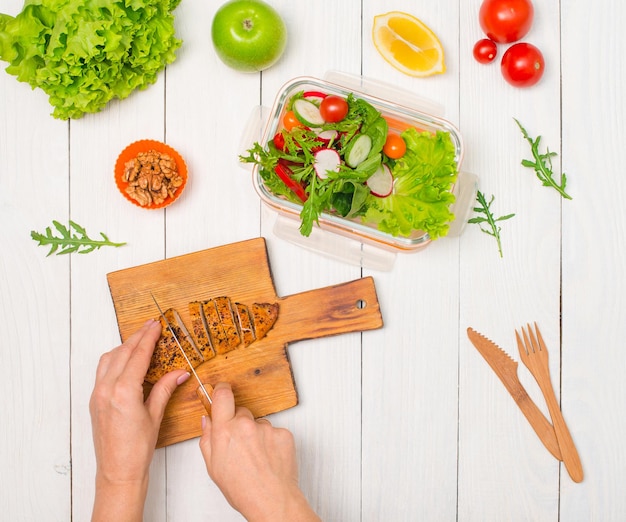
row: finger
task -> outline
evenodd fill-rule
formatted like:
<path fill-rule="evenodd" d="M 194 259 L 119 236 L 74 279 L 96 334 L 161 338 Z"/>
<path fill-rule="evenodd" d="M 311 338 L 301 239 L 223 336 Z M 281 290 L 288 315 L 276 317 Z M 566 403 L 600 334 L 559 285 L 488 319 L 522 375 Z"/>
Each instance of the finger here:
<path fill-rule="evenodd" d="M 99 361 L 98 365 L 96 369 L 96 375 L 95 379 L 96 383 L 97 383 L 103 379 L 107 373 L 111 362 L 111 358 L 114 356 L 112 352 L 107 352 L 102 354 Z"/>
<path fill-rule="evenodd" d="M 161 335 L 162 327 L 160 321 L 151 320 L 145 325 L 145 329 L 140 330 L 143 334 L 137 341 L 131 353 L 124 370 L 125 375 L 132 381 L 140 380 L 143 381 L 149 367 L 151 358 L 158 340 Z"/>
<path fill-rule="evenodd" d="M 236 406 L 235 411 L 235 416 L 240 417 L 244 417 L 248 418 L 252 420 L 256 420 L 255 419 L 252 413 L 248 408 L 241 406 Z"/>
<path fill-rule="evenodd" d="M 108 376 L 115 379 L 122 373 L 131 355 L 154 321 L 149 320 L 138 330 L 131 335 L 124 343 L 110 351 L 102 355 L 96 373 L 96 378 L 101 380 Z"/>
<path fill-rule="evenodd" d="M 190 374 L 184 370 L 174 370 L 161 377 L 154 385 L 151 390 L 148 397 L 145 402 L 146 407 L 153 421 L 160 423 L 163 417 L 165 408 L 175 389 L 189 378 Z"/>
<path fill-rule="evenodd" d="M 272 427 L 272 425 L 270 421 L 266 418 L 263 417 L 256 420 L 256 422 L 260 424 L 266 424 Z"/>
<path fill-rule="evenodd" d="M 214 387 L 213 394 L 212 415 L 212 422 L 219 424 L 233 419 L 236 411 L 234 397 L 230 384 L 226 383 L 219 383 Z"/>
<path fill-rule="evenodd" d="M 212 424 L 211 417 L 205 414 L 202 418 L 202 434 L 199 443 L 200 448 L 204 458 L 207 468 L 211 460 L 212 448 L 211 444 Z"/>

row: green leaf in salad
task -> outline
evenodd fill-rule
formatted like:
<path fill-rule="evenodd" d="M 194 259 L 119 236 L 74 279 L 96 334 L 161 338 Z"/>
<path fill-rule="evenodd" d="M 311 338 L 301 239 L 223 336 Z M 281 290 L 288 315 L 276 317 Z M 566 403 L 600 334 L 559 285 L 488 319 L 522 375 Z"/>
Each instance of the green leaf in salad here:
<path fill-rule="evenodd" d="M 53 224 L 59 235 L 55 237 L 51 227 L 47 227 L 44 234 L 35 231 L 31 231 L 31 238 L 38 242 L 38 246 L 51 246 L 47 256 L 54 254 L 58 255 L 74 253 L 84 254 L 89 253 L 104 246 L 120 247 L 127 243 L 117 243 L 110 241 L 106 234 L 100 232 L 101 240 L 95 240 L 90 238 L 86 232 L 85 228 L 70 220 L 68 227 L 53 219 Z"/>
<path fill-rule="evenodd" d="M 349 106 L 349 110 L 346 120 L 360 121 L 359 132 L 370 137 L 372 141 L 371 149 L 368 158 L 376 155 L 381 152 L 386 140 L 388 132 L 388 126 L 387 122 L 376 108 L 366 101 L 351 95 L 348 100 Z"/>
<path fill-rule="evenodd" d="M 449 208 L 456 198 L 450 191 L 458 176 L 455 148 L 448 133 L 438 130 L 434 135 L 428 132 L 419 132 L 412 127 L 403 132 L 402 136 L 408 146 L 404 156 L 396 161 L 392 169 L 394 180 L 393 192 L 389 197 L 380 198 L 370 194 L 365 204 L 367 210 L 364 216 L 365 221 L 376 223 L 379 229 L 395 236 L 408 236 L 415 230 L 423 230 L 433 239 L 445 236 L 449 229 L 449 224 L 455 217 Z"/>
<path fill-rule="evenodd" d="M 357 216 L 362 212 L 363 206 L 369 194 L 369 190 L 363 182 L 351 180 L 337 180 L 338 186 L 332 191 L 332 205 L 342 217 L 351 218 Z"/>
<path fill-rule="evenodd" d="M 543 154 L 539 152 L 539 148 L 541 135 L 534 139 L 529 136 L 526 130 L 518 120 L 514 118 L 514 120 L 520 129 L 525 140 L 529 143 L 534 160 L 523 159 L 521 163 L 523 166 L 534 169 L 537 176 L 541 181 L 543 186 L 551 187 L 558 191 L 562 197 L 571 200 L 571 196 L 567 194 L 565 190 L 567 178 L 565 173 L 561 173 L 560 183 L 555 180 L 553 176 L 552 158 L 558 154 L 547 149 Z"/>
<path fill-rule="evenodd" d="M 480 206 L 473 209 L 476 212 L 482 215 L 469 219 L 468 223 L 479 225 L 481 231 L 492 236 L 496 239 L 498 250 L 501 258 L 503 257 L 500 234 L 501 229 L 497 224 L 497 222 L 507 220 L 515 216 L 514 213 L 501 216 L 496 218 L 491 209 L 491 205 L 495 198 L 493 194 L 488 202 L 482 192 L 477 191 L 477 200 Z M 483 228 L 482 223 L 487 223 L 487 228 Z"/>
<path fill-rule="evenodd" d="M 59 119 L 80 118 L 86 113 L 98 112 L 113 98 L 123 99 L 136 89 L 143 89 L 156 81 L 158 73 L 168 64 L 174 61 L 176 49 L 182 44 L 175 36 L 174 19 L 171 13 L 180 0 L 26 0 L 21 12 L 16 17 L 0 13 L 0 59 L 9 63 L 5 70 L 35 88 L 41 88 L 49 97 L 50 104 L 54 107 L 53 116 Z"/>

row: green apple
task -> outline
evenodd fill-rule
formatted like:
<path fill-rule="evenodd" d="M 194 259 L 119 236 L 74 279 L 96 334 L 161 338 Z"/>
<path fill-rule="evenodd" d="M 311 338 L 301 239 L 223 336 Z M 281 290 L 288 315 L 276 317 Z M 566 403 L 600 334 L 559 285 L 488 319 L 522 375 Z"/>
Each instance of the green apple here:
<path fill-rule="evenodd" d="M 226 65 L 237 70 L 247 72 L 256 72 L 266 69 L 278 61 L 285 49 L 287 41 L 287 32 L 285 24 L 278 13 L 273 7 L 261 0 L 230 0 L 220 7 L 213 18 L 212 27 L 212 41 L 217 54 Z"/>

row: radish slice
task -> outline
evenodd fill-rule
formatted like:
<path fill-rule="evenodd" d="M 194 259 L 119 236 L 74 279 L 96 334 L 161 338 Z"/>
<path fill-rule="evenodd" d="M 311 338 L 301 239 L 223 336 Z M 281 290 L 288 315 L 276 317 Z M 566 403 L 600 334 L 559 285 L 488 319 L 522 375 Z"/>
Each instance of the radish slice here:
<path fill-rule="evenodd" d="M 323 142 L 327 144 L 336 139 L 338 135 L 337 131 L 333 129 L 327 129 L 329 130 L 324 130 L 320 132 L 317 133 L 319 139 Z"/>
<path fill-rule="evenodd" d="M 390 169 L 387 165 L 383 164 L 367 179 L 366 184 L 374 196 L 383 198 L 388 196 L 392 193 L 394 180 Z"/>
<path fill-rule="evenodd" d="M 327 179 L 329 171 L 338 172 L 341 164 L 339 153 L 333 149 L 327 148 L 323 148 L 314 153 L 314 168 L 318 177 L 321 179 Z"/>
<path fill-rule="evenodd" d="M 317 91 L 308 91 L 303 93 L 304 98 L 313 103 L 319 107 L 320 104 L 323 99 L 327 96 L 325 93 Z"/>
<path fill-rule="evenodd" d="M 325 123 L 317 106 L 311 102 L 304 99 L 299 99 L 294 102 L 292 109 L 298 120 L 303 124 L 309 127 L 314 127 L 322 125 Z"/>
<path fill-rule="evenodd" d="M 326 93 L 319 91 L 305 91 L 302 95 L 306 98 L 318 98 L 322 99 L 326 97 L 327 95 Z"/>

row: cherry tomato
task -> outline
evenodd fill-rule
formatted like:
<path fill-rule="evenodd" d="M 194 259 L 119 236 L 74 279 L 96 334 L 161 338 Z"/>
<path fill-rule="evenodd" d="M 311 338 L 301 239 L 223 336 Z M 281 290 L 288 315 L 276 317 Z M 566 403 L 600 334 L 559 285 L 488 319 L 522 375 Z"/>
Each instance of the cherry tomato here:
<path fill-rule="evenodd" d="M 277 149 L 284 151 L 285 141 L 284 137 L 282 133 L 283 132 L 280 132 L 276 133 L 273 139 L 273 142 Z"/>
<path fill-rule="evenodd" d="M 485 34 L 492 40 L 498 43 L 510 43 L 519 40 L 527 34 L 531 27 L 534 15 L 534 9 L 531 0 L 483 0 L 479 12 L 479 19 L 480 25 Z"/>
<path fill-rule="evenodd" d="M 539 49 L 532 44 L 524 43 L 517 43 L 508 48 L 502 57 L 501 66 L 501 71 L 506 81 L 512 85 L 518 87 L 527 87 L 537 84 L 543 75 L 545 67 L 544 57 Z"/>
<path fill-rule="evenodd" d="M 497 54 L 497 48 L 496 43 L 492 40 L 484 38 L 476 42 L 474 46 L 473 51 L 474 58 L 480 63 L 484 64 L 491 63 L 495 58 Z"/>
<path fill-rule="evenodd" d="M 330 123 L 336 123 L 342 121 L 346 116 L 348 112 L 348 103 L 344 98 L 333 95 L 327 95 L 322 101 L 319 107 L 320 113 L 325 122 Z"/>
<path fill-rule="evenodd" d="M 386 141 L 383 147 L 383 151 L 385 155 L 392 159 L 398 159 L 405 155 L 406 149 L 406 144 L 403 138 L 397 134 L 389 133 L 387 137 Z"/>
<path fill-rule="evenodd" d="M 283 117 L 283 125 L 286 130 L 291 131 L 295 127 L 300 127 L 303 125 L 299 121 L 295 115 L 294 111 L 287 111 Z"/>

